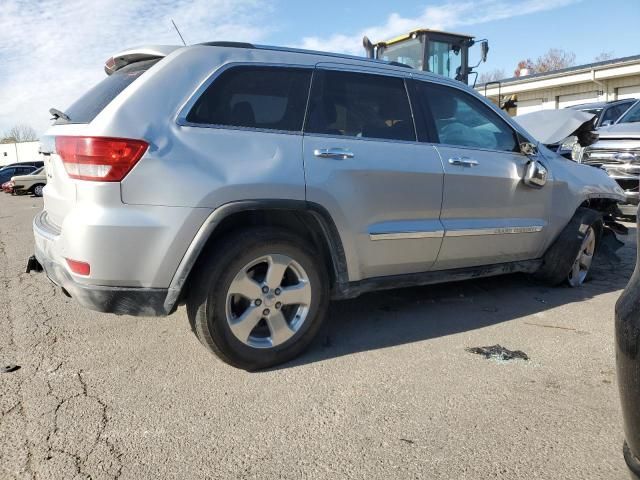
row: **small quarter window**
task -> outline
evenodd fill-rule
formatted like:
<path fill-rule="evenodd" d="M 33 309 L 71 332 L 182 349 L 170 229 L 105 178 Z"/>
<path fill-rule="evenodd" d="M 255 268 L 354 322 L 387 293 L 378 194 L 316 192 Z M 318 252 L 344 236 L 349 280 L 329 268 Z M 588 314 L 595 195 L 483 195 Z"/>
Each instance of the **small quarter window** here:
<path fill-rule="evenodd" d="M 408 99 L 403 79 L 397 77 L 337 71 L 318 71 L 312 90 L 308 122 L 305 131 L 313 133 L 357 137 L 415 141 L 415 132 Z"/>
<path fill-rule="evenodd" d="M 187 121 L 192 123 L 292 131 L 301 131 L 303 122 L 311 75 L 311 71 L 297 68 L 265 67 L 235 67 L 224 72 L 210 85 L 196 102 L 187 116 Z"/>

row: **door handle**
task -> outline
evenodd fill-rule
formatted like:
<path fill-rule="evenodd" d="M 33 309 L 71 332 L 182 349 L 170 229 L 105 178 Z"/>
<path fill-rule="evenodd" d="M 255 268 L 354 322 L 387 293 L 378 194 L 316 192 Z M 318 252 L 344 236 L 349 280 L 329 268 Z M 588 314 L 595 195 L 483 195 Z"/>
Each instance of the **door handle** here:
<path fill-rule="evenodd" d="M 342 148 L 327 148 L 325 149 L 315 149 L 313 154 L 317 157 L 322 158 L 327 158 L 340 159 L 342 160 L 354 158 L 354 154 L 350 151 L 346 149 Z"/>
<path fill-rule="evenodd" d="M 479 165 L 479 162 L 475 160 L 471 159 L 467 157 L 453 157 L 448 160 L 449 164 L 453 165 L 457 165 L 465 167 L 471 167 Z"/>

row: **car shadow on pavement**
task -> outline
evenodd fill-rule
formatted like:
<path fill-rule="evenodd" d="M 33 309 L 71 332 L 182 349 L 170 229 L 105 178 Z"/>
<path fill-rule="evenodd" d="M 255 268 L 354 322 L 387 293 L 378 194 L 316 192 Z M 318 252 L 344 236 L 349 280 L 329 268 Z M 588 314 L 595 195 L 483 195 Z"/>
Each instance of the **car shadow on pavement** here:
<path fill-rule="evenodd" d="M 473 330 L 517 319 L 563 305 L 586 300 L 602 294 L 623 289 L 631 275 L 635 264 L 635 244 L 636 228 L 630 228 L 623 247 L 614 256 L 601 251 L 594 261 L 590 280 L 579 289 L 566 286 L 550 287 L 537 282 L 527 275 L 517 274 L 460 282 L 384 291 L 366 294 L 358 298 L 331 303 L 326 321 L 316 340 L 309 350 L 297 359 L 275 368 L 284 369 L 360 352 L 406 344 Z"/>

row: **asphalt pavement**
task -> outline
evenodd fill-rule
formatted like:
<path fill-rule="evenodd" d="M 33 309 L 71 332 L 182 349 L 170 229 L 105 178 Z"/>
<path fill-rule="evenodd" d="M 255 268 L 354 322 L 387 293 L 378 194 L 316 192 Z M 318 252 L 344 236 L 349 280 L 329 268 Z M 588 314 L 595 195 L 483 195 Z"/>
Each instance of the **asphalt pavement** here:
<path fill-rule="evenodd" d="M 0 365 L 17 364 L 18 371 L 0 374 L 0 479 L 409 479 L 627 479 L 621 448 L 623 439 L 615 373 L 613 334 L 613 306 L 631 273 L 635 259 L 635 226 L 615 258 L 596 259 L 592 280 L 580 289 L 544 287 L 521 275 L 375 293 L 332 304 L 326 326 L 310 350 L 293 362 L 265 372 L 249 373 L 222 364 L 200 344 L 190 330 L 184 308 L 167 318 L 139 318 L 101 314 L 84 310 L 49 283 L 43 274 L 25 274 L 24 267 L 33 247 L 31 219 L 43 207 L 41 198 L 0 196 Z M 526 353 L 530 360 L 488 360 L 464 349 L 497 344 Z"/>

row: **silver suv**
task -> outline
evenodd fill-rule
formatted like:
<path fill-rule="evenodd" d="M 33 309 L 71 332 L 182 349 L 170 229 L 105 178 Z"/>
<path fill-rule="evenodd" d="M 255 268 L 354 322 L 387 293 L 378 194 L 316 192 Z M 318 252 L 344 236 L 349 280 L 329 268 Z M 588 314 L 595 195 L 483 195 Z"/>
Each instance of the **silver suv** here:
<path fill-rule="evenodd" d="M 63 112 L 52 108 L 55 122 L 42 141 L 48 179 L 44 192 L 44 211 L 34 219 L 35 255 L 31 268 L 43 267 L 48 277 L 82 305 L 98 311 L 134 315 L 167 315 L 185 303 L 192 328 L 202 343 L 228 363 L 247 369 L 261 369 L 293 358 L 309 344 L 320 328 L 330 298 L 342 299 L 373 290 L 427 284 L 514 272 L 531 272 L 554 284 L 566 281 L 575 287 L 585 280 L 607 213 L 625 196 L 604 171 L 572 162 L 547 150 L 499 110 L 459 82 L 390 63 L 349 56 L 225 42 L 183 47 L 147 47 L 125 51 L 106 62 L 107 77 Z"/>

